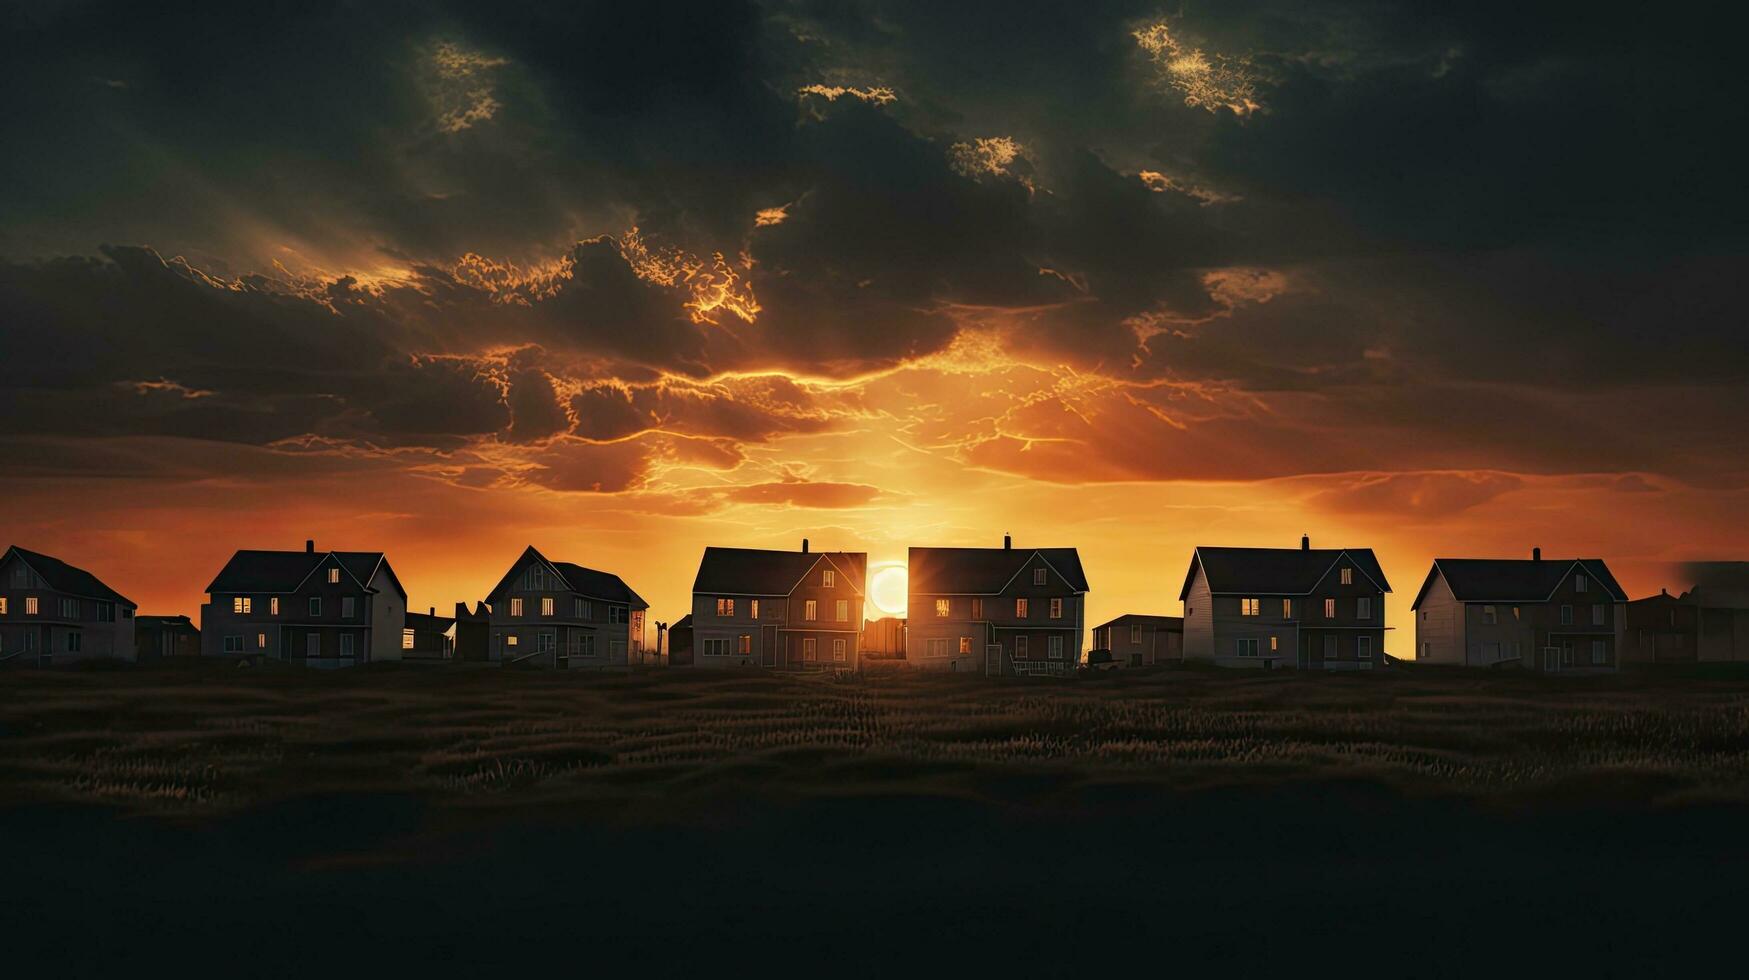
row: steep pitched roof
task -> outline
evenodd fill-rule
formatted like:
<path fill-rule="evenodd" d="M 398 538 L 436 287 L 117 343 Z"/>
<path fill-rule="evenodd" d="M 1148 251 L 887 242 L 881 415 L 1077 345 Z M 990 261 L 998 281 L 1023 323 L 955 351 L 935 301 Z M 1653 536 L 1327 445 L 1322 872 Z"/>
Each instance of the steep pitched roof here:
<path fill-rule="evenodd" d="M 750 595 L 788 595 L 817 563 L 824 559 L 846 577 L 850 586 L 859 593 L 865 588 L 867 553 L 845 552 L 809 552 L 737 548 L 707 547 L 702 557 L 692 592 L 699 593 Z"/>
<path fill-rule="evenodd" d="M 47 555 L 27 550 L 14 545 L 9 548 L 7 554 L 18 556 L 46 582 L 51 589 L 73 595 L 109 601 L 119 604 L 138 608 L 136 604 L 118 593 L 89 572 Z"/>
<path fill-rule="evenodd" d="M 1078 593 L 1091 590 L 1076 548 L 954 548 L 914 547 L 909 549 L 907 561 L 908 590 L 913 593 L 991 595 L 1000 593 L 1027 564 L 1035 554 L 1041 557 Z"/>
<path fill-rule="evenodd" d="M 530 558 L 537 560 L 558 574 L 567 590 L 587 597 L 610 602 L 625 602 L 632 608 L 647 609 L 649 605 L 617 575 L 568 562 L 556 562 L 549 559 L 530 544 L 488 594 L 488 598 L 500 595 L 511 585 L 517 573 Z"/>
<path fill-rule="evenodd" d="M 332 556 L 351 577 L 367 588 L 378 565 L 385 561 L 384 552 L 327 552 L 238 550 L 204 591 L 209 593 L 220 592 L 255 593 L 295 591 L 314 570 Z M 404 594 L 391 569 L 390 574 L 398 589 Z"/>
<path fill-rule="evenodd" d="M 1458 559 L 1442 558 L 1435 560 L 1411 608 L 1418 608 L 1436 576 L 1442 576 L 1458 601 L 1541 602 L 1549 600 L 1566 576 L 1577 568 L 1584 571 L 1617 601 L 1627 601 L 1627 596 L 1602 559 Z"/>
<path fill-rule="evenodd" d="M 1384 593 L 1392 591 L 1371 548 L 1339 549 L 1198 547 L 1194 552 L 1179 598 L 1186 598 L 1199 563 L 1213 594 L 1303 595 L 1312 591 L 1344 555 Z"/>
<path fill-rule="evenodd" d="M 1094 627 L 1095 629 L 1136 624 L 1167 628 L 1169 631 L 1173 629 L 1183 630 L 1183 618 L 1179 616 L 1151 615 L 1143 614 L 1125 614 Z"/>

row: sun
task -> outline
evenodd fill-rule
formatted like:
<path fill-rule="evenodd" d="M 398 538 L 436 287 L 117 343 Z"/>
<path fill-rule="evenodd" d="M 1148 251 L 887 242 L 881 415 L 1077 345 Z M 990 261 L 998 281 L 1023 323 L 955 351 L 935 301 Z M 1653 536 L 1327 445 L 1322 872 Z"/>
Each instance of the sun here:
<path fill-rule="evenodd" d="M 875 566 L 870 583 L 868 594 L 870 603 L 883 615 L 902 617 L 906 615 L 907 605 L 907 576 L 905 564 L 897 562 Z"/>

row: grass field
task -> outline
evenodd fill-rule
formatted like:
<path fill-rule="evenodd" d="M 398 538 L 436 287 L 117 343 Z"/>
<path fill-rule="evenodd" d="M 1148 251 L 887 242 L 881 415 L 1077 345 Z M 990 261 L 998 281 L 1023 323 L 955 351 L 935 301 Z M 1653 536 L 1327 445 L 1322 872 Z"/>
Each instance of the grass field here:
<path fill-rule="evenodd" d="M 0 803 L 98 803 L 147 812 L 221 813 L 250 805 L 328 793 L 398 793 L 469 807 L 552 802 L 632 803 L 727 793 L 773 797 L 897 793 L 1041 804 L 1115 786 L 1191 791 L 1223 787 L 1317 783 L 1371 784 L 1406 794 L 1498 799 L 1570 798 L 1665 802 L 1749 800 L 1749 680 L 1622 677 L 1547 679 L 1525 674 L 1442 673 L 1406 668 L 1366 675 L 1318 676 L 1160 669 L 1051 680 L 994 680 L 888 669 L 851 677 L 680 671 L 598 674 L 388 666 L 329 673 L 199 663 L 174 668 L 0 672 Z"/>

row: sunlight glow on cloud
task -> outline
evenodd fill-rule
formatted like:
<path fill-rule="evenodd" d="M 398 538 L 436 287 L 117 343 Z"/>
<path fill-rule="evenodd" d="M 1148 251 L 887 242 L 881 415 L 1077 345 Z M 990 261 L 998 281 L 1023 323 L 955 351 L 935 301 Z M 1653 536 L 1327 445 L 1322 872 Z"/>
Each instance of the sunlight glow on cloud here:
<path fill-rule="evenodd" d="M 1241 196 L 1228 194 L 1203 185 L 1194 184 L 1159 171 L 1143 170 L 1136 175 L 1148 189 L 1155 193 L 1176 192 L 1197 200 L 1201 205 L 1224 204 L 1242 200 Z"/>
<path fill-rule="evenodd" d="M 622 255 L 635 274 L 640 278 L 663 286 L 688 291 L 691 297 L 682 305 L 689 310 L 693 323 L 717 324 L 722 313 L 731 314 L 748 323 L 753 323 L 761 309 L 750 282 L 730 265 L 720 251 L 707 261 L 682 249 L 657 245 L 648 241 L 634 225 L 620 239 L 619 246 Z"/>
<path fill-rule="evenodd" d="M 1031 193 L 1035 188 L 1031 176 L 1014 172 L 1009 169 L 1017 160 L 1025 159 L 1027 148 L 1007 135 L 985 138 L 976 138 L 970 142 L 956 142 L 950 146 L 948 154 L 949 163 L 953 170 L 963 176 L 975 179 L 986 177 L 1009 177 L 1024 185 Z"/>
<path fill-rule="evenodd" d="M 831 86 L 815 83 L 797 89 L 798 95 L 805 96 L 811 95 L 821 97 L 830 102 L 835 101 L 841 97 L 849 97 L 877 105 L 886 105 L 897 101 L 897 96 L 891 88 L 883 86 L 866 87 L 840 86 Z"/>
<path fill-rule="evenodd" d="M 459 133 L 492 118 L 501 106 L 495 97 L 491 77 L 493 70 L 509 63 L 507 59 L 486 56 L 449 41 L 442 41 L 434 47 L 430 56 L 433 78 L 428 90 L 438 112 L 437 126 L 443 133 Z"/>
<path fill-rule="evenodd" d="M 788 216 L 787 210 L 790 205 L 761 209 L 756 213 L 755 220 L 756 227 L 767 227 L 781 224 Z"/>
<path fill-rule="evenodd" d="M 1256 98 L 1255 77 L 1248 58 L 1226 56 L 1185 45 L 1173 36 L 1167 22 L 1159 21 L 1133 31 L 1132 36 L 1159 72 L 1161 81 L 1181 93 L 1186 105 L 1203 108 L 1212 113 L 1224 108 L 1239 116 L 1245 116 L 1262 108 Z"/>

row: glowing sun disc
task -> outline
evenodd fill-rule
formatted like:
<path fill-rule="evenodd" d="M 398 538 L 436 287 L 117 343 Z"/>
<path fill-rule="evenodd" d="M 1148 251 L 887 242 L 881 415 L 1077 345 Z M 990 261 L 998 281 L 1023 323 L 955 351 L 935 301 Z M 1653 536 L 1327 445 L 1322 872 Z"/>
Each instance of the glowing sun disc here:
<path fill-rule="evenodd" d="M 905 566 L 901 563 L 889 563 L 875 568 L 869 587 L 869 601 L 882 614 L 890 616 L 905 616 L 907 606 L 907 576 Z"/>

